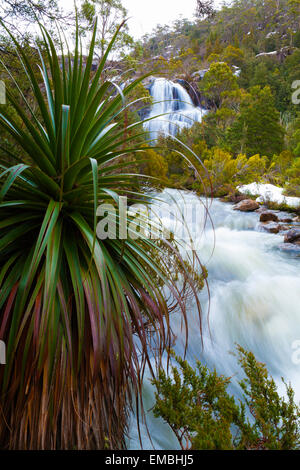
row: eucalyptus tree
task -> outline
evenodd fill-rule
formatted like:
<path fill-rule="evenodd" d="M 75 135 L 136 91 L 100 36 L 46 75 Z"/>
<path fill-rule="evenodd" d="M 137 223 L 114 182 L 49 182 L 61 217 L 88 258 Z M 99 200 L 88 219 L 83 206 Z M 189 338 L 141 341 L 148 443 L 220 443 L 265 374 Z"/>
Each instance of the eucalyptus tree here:
<path fill-rule="evenodd" d="M 128 13 L 121 0 L 83 0 L 81 4 L 80 16 L 82 32 L 94 29 L 93 28 L 94 18 L 97 17 L 99 26 L 97 35 L 95 52 L 102 58 L 104 55 L 107 47 L 121 22 L 122 24 L 126 18 Z M 125 23 L 116 40 L 111 50 L 120 52 L 124 48 L 133 44 L 133 40 L 129 33 L 128 25 Z"/>

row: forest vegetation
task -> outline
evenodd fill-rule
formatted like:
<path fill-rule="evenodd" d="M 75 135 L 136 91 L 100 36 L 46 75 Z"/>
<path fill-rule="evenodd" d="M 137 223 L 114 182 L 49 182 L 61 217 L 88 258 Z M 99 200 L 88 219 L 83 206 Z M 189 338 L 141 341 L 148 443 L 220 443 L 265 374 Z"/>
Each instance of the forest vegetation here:
<path fill-rule="evenodd" d="M 26 1 L 0 0 L 0 78 L 5 84 L 7 102 L 0 105 L 0 337 L 7 345 L 7 365 L 0 367 L 0 448 L 5 449 L 125 449 L 129 416 L 135 403 L 143 416 L 142 390 L 145 367 L 149 367 L 157 392 L 155 413 L 167 421 L 183 445 L 208 449 L 294 449 L 299 448 L 299 413 L 290 384 L 286 387 L 287 399 L 281 398 L 265 367 L 251 353 L 239 348 L 239 362 L 247 377 L 240 383 L 245 401 L 238 404 L 227 391 L 230 380 L 206 369 L 200 362 L 196 371 L 180 358 L 176 359 L 181 370 L 173 368 L 174 382 L 161 368 L 163 353 L 170 357 L 173 338 L 170 314 L 179 309 L 187 340 L 188 332 L 187 297 L 193 296 L 199 319 L 199 337 L 201 342 L 201 290 L 207 286 L 207 272 L 195 252 L 188 261 L 183 259 L 178 244 L 173 240 L 115 239 L 100 240 L 96 238 L 97 207 L 99 203 L 109 203 L 118 211 L 120 197 L 126 196 L 130 204 L 151 204 L 153 194 L 166 187 L 189 190 L 215 197 L 235 197 L 239 185 L 257 181 L 284 187 L 285 195 L 300 196 L 300 0 L 235 0 L 217 10 L 213 10 L 212 2 L 195 2 L 195 20 L 179 19 L 171 25 L 161 25 L 138 41 L 132 38 L 125 20 L 127 12 L 120 0 L 81 0 L 76 15 L 66 15 L 56 0 Z M 195 104 L 207 110 L 202 120 L 178 133 L 176 139 L 162 135 L 153 143 L 143 125 L 153 102 L 149 89 L 150 77 L 164 77 L 184 85 Z M 248 422 L 246 407 L 253 413 L 254 420 Z M 130 213 L 125 221 L 128 226 L 135 221 Z M 238 428 L 237 437 L 232 435 L 232 424 Z M 30 30 L 32 22 L 39 28 L 37 33 Z M 66 42 L 65 31 L 73 39 Z M 157 369 L 150 360 L 155 355 Z M 83 53 L 81 38 L 87 51 Z"/>
<path fill-rule="evenodd" d="M 235 190 L 236 186 L 244 182 L 261 181 L 285 187 L 286 195 L 299 196 L 299 156 L 300 140 L 299 95 L 300 55 L 299 2 L 288 0 L 250 0 L 242 1 L 234 0 L 210 17 L 193 21 L 181 19 L 170 25 L 162 25 L 136 43 L 132 52 L 124 58 L 138 73 L 152 70 L 160 76 L 183 81 L 191 87 L 194 100 L 209 110 L 201 124 L 197 123 L 189 130 L 184 129 L 178 136 L 179 140 L 190 146 L 210 170 L 213 195 L 220 196 Z M 178 149 L 175 144 L 162 137 L 157 152 L 169 164 L 165 175 L 168 179 L 168 184 L 204 191 L 198 181 L 194 181 L 189 167 L 171 152 Z M 202 171 L 198 164 L 197 170 Z"/>

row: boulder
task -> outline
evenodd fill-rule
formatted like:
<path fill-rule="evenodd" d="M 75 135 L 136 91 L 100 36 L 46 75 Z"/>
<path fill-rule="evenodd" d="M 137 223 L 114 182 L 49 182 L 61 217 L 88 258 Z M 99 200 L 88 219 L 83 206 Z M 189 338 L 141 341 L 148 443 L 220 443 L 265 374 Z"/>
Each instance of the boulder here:
<path fill-rule="evenodd" d="M 300 229 L 290 229 L 285 235 L 284 239 L 284 243 L 291 243 L 300 244 Z"/>
<path fill-rule="evenodd" d="M 255 201 L 251 199 L 246 199 L 239 202 L 239 203 L 234 206 L 234 210 L 238 210 L 244 212 L 251 212 L 256 210 L 259 208 L 259 204 Z"/>
<path fill-rule="evenodd" d="M 280 229 L 280 225 L 274 222 L 269 222 L 271 223 L 267 223 L 261 224 L 262 229 L 267 232 L 270 233 L 276 234 L 279 233 Z"/>
<path fill-rule="evenodd" d="M 291 218 L 286 217 L 284 218 L 280 218 L 279 221 L 283 223 L 292 223 L 293 221 L 293 219 Z"/>
<path fill-rule="evenodd" d="M 275 213 L 271 212 L 262 212 L 260 216 L 260 222 L 270 222 L 268 221 L 278 222 L 278 217 Z"/>

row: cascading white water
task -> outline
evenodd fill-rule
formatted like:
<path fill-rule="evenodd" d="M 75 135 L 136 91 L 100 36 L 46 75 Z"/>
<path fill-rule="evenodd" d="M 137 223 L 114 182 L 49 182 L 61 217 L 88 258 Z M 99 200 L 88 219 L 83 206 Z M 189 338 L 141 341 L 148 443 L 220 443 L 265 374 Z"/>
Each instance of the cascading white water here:
<path fill-rule="evenodd" d="M 170 202 L 175 208 L 175 213 L 188 206 L 185 212 L 187 228 L 195 241 L 198 253 L 209 274 L 210 302 L 209 325 L 205 323 L 203 333 L 204 347 L 202 351 L 196 309 L 192 301 L 188 307 L 189 335 L 188 360 L 192 365 L 199 359 L 213 370 L 215 366 L 218 372 L 232 378 L 231 392 L 240 397 L 237 384 L 242 374 L 235 358 L 229 353 L 234 351 L 236 343 L 253 352 L 259 361 L 266 363 L 279 388 L 280 392 L 285 393 L 281 377 L 292 384 L 296 395 L 296 399 L 300 401 L 300 350 L 297 355 L 294 347 L 300 344 L 300 297 L 299 254 L 288 254 L 279 250 L 284 236 L 258 231 L 259 214 L 255 213 L 241 213 L 233 210 L 233 205 L 214 200 L 209 210 L 214 225 L 208 220 L 206 230 L 202 232 L 202 222 L 204 218 L 204 209 L 198 198 L 192 193 L 170 190 L 165 190 L 160 198 Z M 147 421 L 149 431 L 155 449 L 178 449 L 178 442 L 168 426 L 158 419 L 149 411 Z M 171 317 L 172 329 L 177 338 L 174 349 L 177 354 L 183 355 L 185 336 L 181 329 L 180 315 L 175 313 Z M 147 376 L 144 381 L 144 391 L 145 409 L 150 410 L 154 403 L 154 390 Z M 133 418 L 130 436 L 129 447 L 135 449 L 140 447 L 135 421 Z M 208 294 L 204 290 L 201 294 L 204 319 L 208 310 Z M 152 448 L 146 429 L 142 427 L 143 446 L 147 449 Z M 174 228 L 174 217 L 164 217 L 164 223 Z"/>
<path fill-rule="evenodd" d="M 160 134 L 165 135 L 170 135 L 174 136 L 181 130 L 186 127 L 190 127 L 196 122 L 201 122 L 202 118 L 205 113 L 205 110 L 194 105 L 191 98 L 186 90 L 178 83 L 173 82 L 163 78 L 158 78 L 152 81 L 150 89 L 150 93 L 154 101 L 149 118 L 154 118 L 144 124 L 145 129 L 149 131 L 152 140 L 157 139 Z"/>

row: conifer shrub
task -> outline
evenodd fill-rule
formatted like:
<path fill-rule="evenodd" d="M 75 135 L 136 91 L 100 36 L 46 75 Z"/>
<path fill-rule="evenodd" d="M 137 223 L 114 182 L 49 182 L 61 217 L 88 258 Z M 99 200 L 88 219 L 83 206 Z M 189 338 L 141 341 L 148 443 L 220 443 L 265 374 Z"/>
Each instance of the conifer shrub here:
<path fill-rule="evenodd" d="M 245 350 L 241 346 L 237 346 L 238 362 L 246 376 L 239 382 L 242 398 L 238 402 L 228 390 L 232 378 L 217 374 L 216 370 L 211 371 L 198 360 L 196 367 L 192 367 L 188 362 L 174 355 L 177 366 L 172 366 L 172 376 L 161 369 L 153 383 L 156 387 L 156 400 L 153 411 L 156 417 L 161 417 L 171 428 L 175 434 L 182 449 L 207 450 L 295 450 L 300 448 L 300 408 L 295 402 L 293 388 L 284 382 L 286 389 L 286 398 L 279 395 L 275 381 L 269 374 L 266 366 L 258 361 L 252 353 Z"/>

